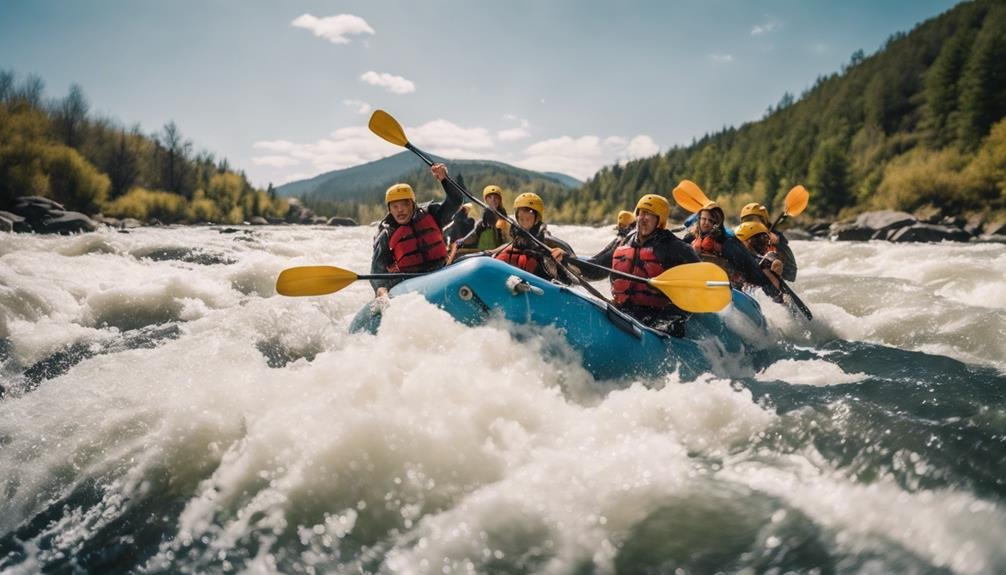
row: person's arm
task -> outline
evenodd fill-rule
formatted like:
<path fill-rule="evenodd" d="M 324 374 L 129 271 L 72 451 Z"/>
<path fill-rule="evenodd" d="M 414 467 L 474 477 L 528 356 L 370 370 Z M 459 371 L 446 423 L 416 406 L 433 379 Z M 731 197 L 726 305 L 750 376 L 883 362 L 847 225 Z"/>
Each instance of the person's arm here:
<path fill-rule="evenodd" d="M 798 269 L 795 257 L 789 245 L 789 242 L 781 232 L 776 232 L 778 239 L 776 247 L 783 263 L 783 269 L 782 276 L 785 281 L 795 281 Z"/>
<path fill-rule="evenodd" d="M 371 269 L 371 274 L 388 273 L 388 267 L 391 262 L 391 255 L 389 241 L 389 236 L 387 228 L 381 227 L 374 241 Z M 370 283 L 378 297 L 387 293 L 391 286 L 391 281 L 386 279 L 371 279 Z"/>
<path fill-rule="evenodd" d="M 431 171 L 435 177 L 439 180 L 445 192 L 445 198 L 443 202 L 439 203 L 431 203 L 427 206 L 427 210 L 434 218 L 438 225 L 442 228 L 451 220 L 462 204 L 465 197 L 463 192 L 453 181 L 448 178 L 448 174 L 446 166 L 440 162 L 431 166 Z"/>
<path fill-rule="evenodd" d="M 609 268 L 612 266 L 612 260 L 614 252 L 626 238 L 616 236 L 611 242 L 595 255 L 588 258 L 582 258 L 584 261 Z M 580 271 L 582 276 L 589 281 L 595 281 L 607 278 L 610 272 L 591 266 L 579 266 L 574 262 L 569 262 Z"/>
<path fill-rule="evenodd" d="M 737 238 L 728 238 L 723 245 L 723 255 L 748 283 L 759 286 L 768 295 L 774 299 L 778 299 L 781 295 L 779 291 L 761 269 L 753 255 L 743 245 Z"/>

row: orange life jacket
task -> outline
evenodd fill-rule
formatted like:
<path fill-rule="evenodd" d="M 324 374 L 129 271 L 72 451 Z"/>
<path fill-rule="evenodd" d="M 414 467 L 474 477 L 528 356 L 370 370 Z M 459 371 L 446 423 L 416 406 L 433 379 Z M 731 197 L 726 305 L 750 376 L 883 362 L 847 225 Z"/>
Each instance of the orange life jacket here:
<path fill-rule="evenodd" d="M 441 228 L 431 214 L 423 212 L 421 216 L 406 224 L 400 225 L 392 234 L 389 240 L 389 246 L 395 262 L 389 267 L 389 271 L 396 272 L 422 271 L 446 262 L 448 252 Z"/>
<path fill-rule="evenodd" d="M 723 243 L 718 242 L 711 234 L 704 236 L 696 236 L 692 241 L 692 246 L 696 253 L 702 261 L 714 263 L 726 271 L 733 286 L 742 286 L 745 282 L 744 278 L 736 271 L 731 263 L 723 256 Z"/>
<path fill-rule="evenodd" d="M 666 270 L 657 258 L 653 248 L 649 246 L 640 247 L 634 246 L 630 242 L 617 248 L 612 256 L 612 266 L 614 270 L 646 278 L 656 277 Z M 646 283 L 612 276 L 611 288 L 613 300 L 620 305 L 627 303 L 640 306 L 659 309 L 666 307 L 670 304 L 670 300 L 660 292 Z"/>

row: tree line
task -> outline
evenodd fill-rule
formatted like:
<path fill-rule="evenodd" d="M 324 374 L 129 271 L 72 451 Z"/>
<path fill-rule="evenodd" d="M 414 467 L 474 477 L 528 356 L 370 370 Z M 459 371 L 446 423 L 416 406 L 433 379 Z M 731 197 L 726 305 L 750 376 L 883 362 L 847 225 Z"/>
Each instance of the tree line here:
<path fill-rule="evenodd" d="M 928 206 L 942 207 L 950 214 L 980 213 L 998 218 L 1006 209 L 1006 5 L 999 0 L 980 0 L 961 4 L 944 14 L 919 25 L 913 32 L 891 36 L 882 50 L 870 57 L 858 50 L 841 72 L 821 77 L 798 99 L 787 93 L 759 121 L 709 134 L 687 146 L 676 147 L 656 156 L 603 168 L 576 193 L 563 199 L 557 213 L 561 220 L 580 223 L 611 221 L 619 209 L 630 209 L 642 193 L 659 193 L 668 196 L 678 181 L 691 178 L 734 215 L 744 203 L 759 202 L 777 211 L 785 194 L 794 184 L 805 184 L 813 196 L 807 213 L 824 218 L 843 217 L 874 208 L 912 211 Z"/>
<path fill-rule="evenodd" d="M 43 80 L 32 73 L 19 81 L 13 71 L 0 70 L 0 204 L 10 205 L 16 197 L 32 195 L 47 197 L 62 203 L 67 209 L 119 218 L 156 219 L 164 223 L 187 222 L 239 223 L 255 216 L 283 217 L 287 210 L 287 202 L 277 197 L 271 186 L 265 191 L 253 188 L 243 172 L 233 170 L 225 158 L 217 160 L 212 153 L 194 150 L 192 141 L 184 136 L 174 121 L 167 122 L 159 132 L 146 136 L 137 124 L 126 128 L 113 118 L 92 115 L 88 99 L 79 85 L 73 84 L 65 97 L 50 100 L 45 97 Z"/>

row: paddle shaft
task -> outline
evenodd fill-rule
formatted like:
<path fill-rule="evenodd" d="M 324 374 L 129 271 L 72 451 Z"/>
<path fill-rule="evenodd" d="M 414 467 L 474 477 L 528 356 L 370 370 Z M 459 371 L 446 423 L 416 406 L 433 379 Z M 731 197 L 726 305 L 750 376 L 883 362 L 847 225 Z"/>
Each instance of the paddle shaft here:
<path fill-rule="evenodd" d="M 787 218 L 789 214 L 783 211 L 776 219 L 769 228 L 770 234 L 777 226 L 779 224 Z"/>
<path fill-rule="evenodd" d="M 399 279 L 416 277 L 426 275 L 431 272 L 426 272 L 424 273 L 390 273 L 368 274 L 356 274 L 356 279 L 370 280 L 373 279 Z"/>
<path fill-rule="evenodd" d="M 491 211 L 498 217 L 508 222 L 511 226 L 512 234 L 514 230 L 525 235 L 540 247 L 551 257 L 551 249 L 542 241 L 532 234 L 525 231 L 511 218 L 507 215 L 491 207 L 483 201 L 475 196 L 465 188 L 459 185 L 448 175 L 446 179 L 467 197 L 485 209 Z M 553 257 L 552 259 L 592 295 L 609 304 L 613 303 L 577 273 L 573 273 L 568 267 Z M 429 166 L 433 166 L 434 162 L 421 151 L 410 143 L 406 142 L 405 147 L 414 153 Z"/>
<path fill-rule="evenodd" d="M 780 290 L 789 296 L 791 301 L 801 312 L 808 320 L 812 320 L 813 316 L 812 313 L 808 307 L 796 294 L 783 279 L 783 278 L 777 275 L 771 270 L 766 270 L 767 273 L 772 273 L 776 278 L 778 282 Z M 762 255 L 759 260 L 759 264 L 767 259 L 765 255 Z M 781 219 L 785 214 L 779 218 Z"/>

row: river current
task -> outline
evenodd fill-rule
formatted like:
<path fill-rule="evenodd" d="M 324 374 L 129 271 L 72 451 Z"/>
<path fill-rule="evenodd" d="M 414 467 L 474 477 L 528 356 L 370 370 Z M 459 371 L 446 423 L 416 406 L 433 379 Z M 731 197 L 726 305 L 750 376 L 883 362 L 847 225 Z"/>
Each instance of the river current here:
<path fill-rule="evenodd" d="M 809 323 L 760 295 L 770 335 L 710 374 L 684 380 L 675 372 L 654 379 L 594 380 L 554 330 L 519 336 L 503 321 L 468 328 L 414 294 L 393 299 L 376 334 L 348 334 L 351 318 L 373 295 L 363 280 L 327 297 L 285 298 L 274 293 L 279 271 L 297 265 L 332 265 L 368 274 L 373 227 L 181 227 L 107 231 L 67 237 L 0 234 L 0 573 L 72 572 L 423 573 L 618 573 L 803 572 L 830 573 L 1006 573 L 1006 245 L 792 242 L 801 269 L 793 287 L 815 314 Z M 612 238 L 612 229 L 554 225 L 553 233 L 590 255 Z"/>

